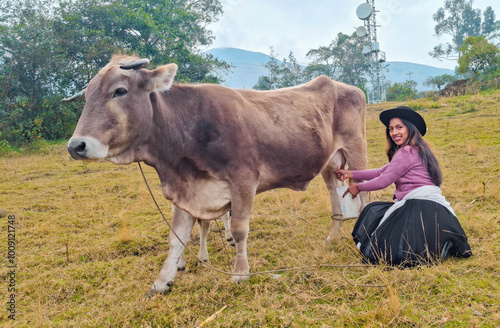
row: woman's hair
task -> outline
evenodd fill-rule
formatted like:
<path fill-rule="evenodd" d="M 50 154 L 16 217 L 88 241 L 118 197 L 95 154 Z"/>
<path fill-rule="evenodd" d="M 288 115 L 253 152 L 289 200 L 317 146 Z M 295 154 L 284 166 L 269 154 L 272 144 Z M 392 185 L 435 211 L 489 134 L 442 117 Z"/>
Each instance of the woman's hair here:
<path fill-rule="evenodd" d="M 443 180 L 442 172 L 436 159 L 429 147 L 418 130 L 414 124 L 405 119 L 401 119 L 402 123 L 407 127 L 408 131 L 408 139 L 406 140 L 406 144 L 401 147 L 408 145 L 418 148 L 419 156 L 424 163 L 430 176 L 431 180 L 436 186 L 440 186 Z M 397 146 L 390 136 L 389 129 L 390 128 L 386 128 L 386 133 L 388 144 L 387 155 L 390 162 L 394 155 L 401 146 Z"/>

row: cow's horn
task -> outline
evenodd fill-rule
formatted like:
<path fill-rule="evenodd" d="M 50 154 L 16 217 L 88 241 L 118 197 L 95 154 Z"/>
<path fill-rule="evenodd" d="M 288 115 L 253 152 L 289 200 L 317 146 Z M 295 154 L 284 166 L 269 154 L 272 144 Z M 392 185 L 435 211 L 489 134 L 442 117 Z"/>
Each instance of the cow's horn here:
<path fill-rule="evenodd" d="M 86 91 L 86 88 L 82 90 L 72 96 L 69 97 L 62 100 L 62 102 L 70 102 L 75 100 L 80 97 L 84 95 Z"/>
<path fill-rule="evenodd" d="M 148 59 L 143 58 L 133 62 L 125 65 L 121 65 L 120 68 L 123 69 L 128 70 L 132 69 L 136 70 L 147 66 L 150 62 Z"/>

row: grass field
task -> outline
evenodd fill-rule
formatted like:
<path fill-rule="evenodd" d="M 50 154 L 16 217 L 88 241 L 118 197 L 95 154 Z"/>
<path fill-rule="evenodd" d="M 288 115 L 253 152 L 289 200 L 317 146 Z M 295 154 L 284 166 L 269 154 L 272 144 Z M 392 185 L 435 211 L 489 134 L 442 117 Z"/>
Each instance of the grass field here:
<path fill-rule="evenodd" d="M 343 269 L 337 268 L 318 268 L 252 277 L 246 284 L 232 284 L 228 276 L 214 272 L 198 263 L 189 254 L 186 272 L 178 274 L 173 290 L 169 294 L 144 301 L 143 297 L 154 281 L 167 254 L 168 228 L 159 215 L 146 189 L 137 165 L 117 166 L 107 162 L 85 163 L 72 160 L 63 145 L 50 146 L 40 153 L 27 155 L 11 154 L 0 158 L 0 208 L 15 219 L 15 268 L 8 268 L 8 216 L 1 218 L 0 247 L 1 251 L 0 321 L 4 327 L 195 327 L 223 307 L 228 306 L 204 327 L 500 327 L 500 196 L 498 192 L 500 176 L 500 90 L 483 94 L 410 102 L 410 106 L 420 109 L 430 128 L 426 137 L 440 161 L 445 178 L 443 192 L 452 205 L 468 237 L 474 256 L 468 259 L 450 259 L 435 265 L 409 269 L 394 269 L 382 266 Z M 306 193 L 282 189 L 258 195 L 253 209 L 248 247 L 250 267 L 253 272 L 320 264 L 359 264 L 361 259 L 349 237 L 354 221 L 345 222 L 345 239 L 337 245 L 325 244 L 331 216 L 327 192 L 321 179 L 315 179 Z M 367 120 L 369 164 L 372 169 L 386 164 L 384 128 L 378 120 L 379 111 L 397 104 L 368 105 Z M 209 240 L 210 263 L 220 269 L 230 270 L 235 252 L 218 233 L 223 223 L 213 224 Z M 167 217 L 171 218 L 170 204 L 162 198 L 158 178 L 152 169 L 146 167 L 146 174 Z M 371 200 L 389 200 L 394 190 L 390 188 L 372 193 Z M 10 294 L 15 297 L 15 321 L 8 319 Z M 189 245 L 196 253 L 198 246 L 196 227 Z M 9 285 L 15 285 L 15 291 L 9 293 Z"/>

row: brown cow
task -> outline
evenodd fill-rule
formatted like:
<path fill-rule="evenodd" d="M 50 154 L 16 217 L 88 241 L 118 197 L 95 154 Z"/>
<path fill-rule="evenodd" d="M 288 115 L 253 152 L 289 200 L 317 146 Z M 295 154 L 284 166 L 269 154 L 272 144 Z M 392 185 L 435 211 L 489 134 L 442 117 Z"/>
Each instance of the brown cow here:
<path fill-rule="evenodd" d="M 295 190 L 305 190 L 312 179 L 321 173 L 330 193 L 334 221 L 342 216 L 335 189 L 338 185 L 333 172 L 346 163 L 352 169 L 366 169 L 365 108 L 365 97 L 360 89 L 322 77 L 300 86 L 271 91 L 235 90 L 218 85 L 194 85 L 172 84 L 178 68 L 174 63 L 151 70 L 142 69 L 149 61 L 127 56 L 115 56 L 90 82 L 86 89 L 86 103 L 73 135 L 68 144 L 68 149 L 73 159 L 86 160 L 105 159 L 116 164 L 128 164 L 141 161 L 155 168 L 159 176 L 164 196 L 174 204 L 172 226 L 185 244 L 197 219 L 211 220 L 221 216 L 232 208 L 231 232 L 236 243 L 236 254 L 233 281 L 237 282 L 248 279 L 249 267 L 246 248 L 250 215 L 255 195 L 274 188 L 289 188 Z M 148 295 L 163 292 L 172 285 L 183 253 L 183 245 L 170 233 L 168 256 Z M 331 239 L 339 233 L 332 224 Z M 362 203 L 367 204 L 368 194 L 362 194 Z"/>

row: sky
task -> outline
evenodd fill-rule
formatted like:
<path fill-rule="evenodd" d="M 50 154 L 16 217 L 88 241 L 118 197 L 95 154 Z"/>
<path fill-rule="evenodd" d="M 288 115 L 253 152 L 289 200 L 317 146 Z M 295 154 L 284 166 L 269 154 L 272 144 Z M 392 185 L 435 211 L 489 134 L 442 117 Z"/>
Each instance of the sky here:
<path fill-rule="evenodd" d="M 221 0 L 224 12 L 218 22 L 209 25 L 216 39 L 208 49 L 224 47 L 230 47 L 269 54 L 272 46 L 278 59 L 286 58 L 291 51 L 301 64 L 308 64 L 306 55 L 309 50 L 329 45 L 340 32 L 351 35 L 359 27 L 363 25 L 363 21 L 356 16 L 356 8 L 367 0 Z M 380 45 L 380 50 L 385 52 L 387 61 L 402 61 L 428 65 L 440 68 L 454 69 L 457 61 L 440 60 L 432 58 L 428 54 L 436 45 L 449 41 L 446 36 L 436 37 L 434 31 L 435 23 L 431 17 L 444 4 L 444 0 L 375 0 L 377 28 L 377 40 Z M 484 11 L 488 6 L 492 7 L 498 19 L 500 19 L 500 0 L 475 0 L 472 7 Z"/>

